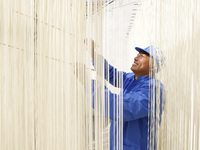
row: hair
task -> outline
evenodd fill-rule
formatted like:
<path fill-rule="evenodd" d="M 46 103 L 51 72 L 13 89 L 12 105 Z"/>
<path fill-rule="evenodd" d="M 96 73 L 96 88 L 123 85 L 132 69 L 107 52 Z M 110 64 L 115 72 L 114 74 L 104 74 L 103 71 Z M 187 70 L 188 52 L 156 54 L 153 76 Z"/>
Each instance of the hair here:
<path fill-rule="evenodd" d="M 148 56 L 150 56 L 150 54 L 145 51 L 143 51 L 139 52 Z"/>

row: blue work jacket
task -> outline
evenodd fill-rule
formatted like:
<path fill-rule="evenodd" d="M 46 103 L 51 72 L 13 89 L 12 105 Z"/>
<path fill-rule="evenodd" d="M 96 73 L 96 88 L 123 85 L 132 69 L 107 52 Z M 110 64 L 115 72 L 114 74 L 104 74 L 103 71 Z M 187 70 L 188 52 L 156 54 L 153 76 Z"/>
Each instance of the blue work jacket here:
<path fill-rule="evenodd" d="M 151 109 L 149 106 L 153 100 L 151 98 L 152 92 L 157 90 L 152 90 L 153 84 L 160 84 L 159 88 L 160 92 L 160 114 L 161 116 L 163 107 L 162 102 L 162 97 L 163 85 L 157 80 L 152 76 L 139 76 L 136 81 L 134 73 L 119 72 L 123 74 L 123 90 L 122 88 L 123 96 L 123 150 L 147 150 L 148 125 L 148 114 L 150 113 Z M 117 128 L 117 124 L 120 124 L 116 121 L 119 116 L 117 109 L 119 109 L 120 102 L 116 102 L 118 95 L 111 93 L 105 86 L 105 95 L 106 105 L 109 99 L 109 106 L 110 111 L 105 113 L 107 117 L 111 118 L 110 137 L 110 150 L 115 150 L 117 147 L 117 132 L 119 132 Z M 115 80 L 119 74 L 118 70 L 112 66 L 108 64 L 106 60 L 104 60 L 105 75 L 105 79 L 109 80 L 109 83 L 115 86 L 118 85 L 117 80 Z M 107 73 L 109 69 L 109 77 Z M 154 86 L 155 88 L 158 86 Z"/>

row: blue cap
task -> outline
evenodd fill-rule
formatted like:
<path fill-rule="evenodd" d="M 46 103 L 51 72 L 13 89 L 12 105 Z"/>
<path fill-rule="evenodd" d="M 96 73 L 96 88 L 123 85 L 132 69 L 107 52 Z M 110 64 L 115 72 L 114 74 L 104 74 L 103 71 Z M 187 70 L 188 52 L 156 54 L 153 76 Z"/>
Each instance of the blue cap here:
<path fill-rule="evenodd" d="M 160 68 L 163 64 L 163 58 L 164 60 L 162 53 L 160 54 L 160 58 L 158 52 L 158 48 L 157 48 L 152 45 L 150 46 L 149 46 L 143 49 L 144 48 L 135 47 L 135 49 L 139 52 L 145 51 L 146 52 L 151 56 L 153 57 L 156 62 L 156 63 L 158 66 L 158 70 L 160 70 Z"/>

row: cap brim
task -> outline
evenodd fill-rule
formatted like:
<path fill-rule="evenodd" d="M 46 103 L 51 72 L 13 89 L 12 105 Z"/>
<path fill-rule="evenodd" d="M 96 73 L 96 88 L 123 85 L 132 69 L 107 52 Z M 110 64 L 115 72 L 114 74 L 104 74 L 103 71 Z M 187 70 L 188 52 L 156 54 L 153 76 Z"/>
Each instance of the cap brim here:
<path fill-rule="evenodd" d="M 142 51 L 146 51 L 144 49 L 137 47 L 134 48 L 140 53 Z"/>

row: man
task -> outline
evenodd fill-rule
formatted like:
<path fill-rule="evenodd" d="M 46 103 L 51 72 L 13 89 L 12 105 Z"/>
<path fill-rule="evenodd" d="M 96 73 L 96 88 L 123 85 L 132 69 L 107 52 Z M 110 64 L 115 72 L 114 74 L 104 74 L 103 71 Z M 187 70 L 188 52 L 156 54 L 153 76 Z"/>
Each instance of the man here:
<path fill-rule="evenodd" d="M 157 147 L 153 145 L 146 139 L 151 137 L 151 140 L 155 140 L 155 130 L 149 132 L 147 131 L 156 128 L 148 126 L 148 122 L 150 125 L 152 118 L 149 116 L 150 112 L 157 112 L 152 110 L 151 105 L 152 101 L 156 101 L 152 99 L 153 91 L 160 92 L 160 113 L 160 117 L 162 112 L 162 101 L 163 85 L 159 81 L 154 78 L 154 74 L 160 69 L 160 59 L 157 54 L 157 50 L 152 45 L 144 49 L 136 47 L 135 49 L 140 53 L 134 58 L 134 62 L 131 67 L 132 73 L 127 73 L 123 72 L 123 150 L 145 150 L 149 149 L 149 146 L 154 149 Z M 110 150 L 117 149 L 117 139 L 116 135 L 117 129 L 117 123 L 116 118 L 119 116 L 116 111 L 118 108 L 116 100 L 117 95 L 112 93 L 106 88 L 105 91 L 109 93 L 104 95 L 109 95 L 109 99 L 105 96 L 106 102 L 109 100 L 110 105 L 110 112 L 108 117 L 111 119 L 110 136 Z M 105 69 L 104 73 L 109 72 L 109 79 L 107 79 L 108 75 L 105 74 L 105 78 L 109 81 L 110 84 L 114 85 L 118 85 L 116 80 L 119 73 L 117 69 L 110 65 L 108 65 L 108 61 L 104 60 Z M 156 115 L 154 113 L 153 117 L 154 122 L 153 125 L 155 125 L 156 119 L 154 119 Z M 154 61 L 156 65 L 152 65 Z M 155 90 L 152 89 L 155 88 Z"/>

